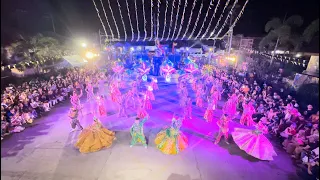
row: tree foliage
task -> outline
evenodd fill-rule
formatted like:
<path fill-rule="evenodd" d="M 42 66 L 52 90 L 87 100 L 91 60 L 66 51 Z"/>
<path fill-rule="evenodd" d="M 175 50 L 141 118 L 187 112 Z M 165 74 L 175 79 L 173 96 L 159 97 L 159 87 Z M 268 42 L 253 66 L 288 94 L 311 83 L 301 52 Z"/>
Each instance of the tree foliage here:
<path fill-rule="evenodd" d="M 278 47 L 282 49 L 287 50 L 296 48 L 299 44 L 300 40 L 300 38 L 295 31 L 296 28 L 301 26 L 303 23 L 303 18 L 297 15 L 293 15 L 283 21 L 282 22 L 280 18 L 274 18 L 267 22 L 265 26 L 265 30 L 268 34 L 261 40 L 259 44 L 259 48 L 262 50 L 266 49 L 269 50 L 274 49 L 277 39 L 278 41 Z"/>
<path fill-rule="evenodd" d="M 319 19 L 315 20 L 306 28 L 302 34 L 297 32 L 297 28 L 302 26 L 303 22 L 302 16 L 294 15 L 289 17 L 283 21 L 279 18 L 274 18 L 267 22 L 265 26 L 265 30 L 268 34 L 260 41 L 259 46 L 260 50 L 273 50 L 275 47 L 277 39 L 278 41 L 278 48 L 284 50 L 289 50 L 298 51 L 304 43 L 309 43 L 312 39 L 319 31 Z"/>

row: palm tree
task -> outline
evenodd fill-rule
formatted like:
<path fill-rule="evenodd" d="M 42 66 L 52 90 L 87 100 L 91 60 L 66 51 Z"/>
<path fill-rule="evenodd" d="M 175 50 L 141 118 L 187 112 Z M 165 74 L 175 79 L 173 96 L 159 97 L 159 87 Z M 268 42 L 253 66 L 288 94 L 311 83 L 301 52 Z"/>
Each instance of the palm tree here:
<path fill-rule="evenodd" d="M 307 26 L 302 35 L 303 35 L 304 41 L 305 42 L 310 43 L 313 37 L 318 33 L 319 33 L 319 19 L 315 19 L 317 20 L 312 21 L 310 25 L 308 26 Z"/>
<path fill-rule="evenodd" d="M 266 25 L 265 26 L 265 30 L 268 34 L 261 40 L 259 44 L 259 48 L 262 50 L 266 48 L 266 46 L 268 51 L 272 48 L 273 48 L 275 52 L 279 46 L 287 50 L 291 47 L 290 46 L 296 47 L 299 41 L 299 36 L 294 32 L 294 28 L 300 27 L 303 23 L 303 21 L 302 17 L 297 15 L 293 15 L 286 19 L 285 17 L 283 21 L 282 21 L 278 18 L 273 18 L 272 20 L 268 21 Z M 272 55 L 271 62 L 272 64 L 273 57 Z"/>

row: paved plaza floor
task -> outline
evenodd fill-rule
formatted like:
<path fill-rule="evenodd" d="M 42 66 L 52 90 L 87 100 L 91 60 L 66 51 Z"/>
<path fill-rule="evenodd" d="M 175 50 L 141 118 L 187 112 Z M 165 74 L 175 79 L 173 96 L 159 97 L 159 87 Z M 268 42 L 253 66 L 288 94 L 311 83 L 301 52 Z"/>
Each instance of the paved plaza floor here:
<path fill-rule="evenodd" d="M 137 111 L 132 107 L 128 108 L 129 118 L 117 118 L 117 106 L 108 99 L 106 103 L 108 115 L 100 119 L 105 127 L 116 132 L 117 139 L 111 148 L 88 154 L 81 154 L 74 146 L 80 131 L 70 132 L 71 128 L 67 115 L 70 105 L 68 101 L 57 105 L 46 116 L 36 120 L 32 126 L 25 129 L 25 131 L 8 136 L 1 143 L 1 179 L 6 180 L 299 180 L 296 176 L 296 169 L 289 155 L 275 144 L 275 149 L 278 155 L 273 162 L 261 161 L 250 156 L 236 146 L 230 136 L 230 145 L 225 144 L 222 140 L 217 146 L 213 142 L 218 130 L 215 122 L 220 116 L 222 110 L 217 110 L 215 120 L 211 123 L 207 123 L 203 118 L 204 110 L 193 106 L 193 119 L 184 121 L 181 131 L 189 138 L 189 148 L 177 155 L 165 155 L 156 149 L 154 139 L 157 133 L 164 127 L 170 125 L 173 112 L 182 112 L 178 104 L 178 96 L 176 92 L 176 84 L 163 82 L 163 80 L 159 80 L 159 90 L 154 92 L 156 99 L 152 104 L 154 108 L 149 112 L 150 118 L 145 124 L 144 130 L 149 144 L 147 149 L 139 145 L 129 148 L 130 138 L 129 130 L 134 120 Z M 80 118 L 81 124 L 85 127 L 92 123 L 93 115 L 88 112 L 89 104 L 85 102 L 85 110 Z M 232 132 L 234 127 L 240 127 L 239 122 L 230 122 L 230 131 Z M 190 92 L 192 98 L 195 94 Z"/>

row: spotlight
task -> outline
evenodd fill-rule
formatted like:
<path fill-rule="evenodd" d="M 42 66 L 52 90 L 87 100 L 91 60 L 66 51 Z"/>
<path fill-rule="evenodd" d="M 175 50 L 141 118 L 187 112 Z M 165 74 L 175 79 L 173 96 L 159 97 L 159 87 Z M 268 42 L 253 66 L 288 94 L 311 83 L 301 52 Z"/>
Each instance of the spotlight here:
<path fill-rule="evenodd" d="M 298 58 L 302 56 L 300 53 L 298 53 L 294 56 Z"/>
<path fill-rule="evenodd" d="M 134 51 L 134 47 L 131 47 L 130 50 L 133 51 Z"/>
<path fill-rule="evenodd" d="M 82 43 L 81 46 L 85 48 L 86 46 L 87 48 L 87 44 L 86 43 Z"/>
<path fill-rule="evenodd" d="M 92 59 L 94 56 L 95 55 L 91 52 L 86 52 L 85 56 L 89 59 Z"/>

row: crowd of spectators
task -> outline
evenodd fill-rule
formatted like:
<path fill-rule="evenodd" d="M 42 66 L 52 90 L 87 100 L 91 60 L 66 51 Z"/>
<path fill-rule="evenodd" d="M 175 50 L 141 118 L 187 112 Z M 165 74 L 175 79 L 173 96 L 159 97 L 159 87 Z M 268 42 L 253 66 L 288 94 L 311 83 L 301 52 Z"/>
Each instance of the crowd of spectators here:
<path fill-rule="evenodd" d="M 318 179 L 319 163 L 319 110 L 316 109 L 310 104 L 305 107 L 300 107 L 297 100 L 287 89 L 279 88 L 274 88 L 266 81 L 262 81 L 258 79 L 254 72 L 245 74 L 240 74 L 236 72 L 230 73 L 224 72 L 220 72 L 213 75 L 223 80 L 223 89 L 225 89 L 224 97 L 227 99 L 231 94 L 235 93 L 239 95 L 237 108 L 239 112 L 243 111 L 242 104 L 244 102 L 251 102 L 255 107 L 255 112 L 252 117 L 255 122 L 261 121 L 268 127 L 270 136 L 279 141 L 279 143 L 287 153 L 289 153 L 294 160 L 296 164 L 306 170 L 304 175 L 313 180 Z M 277 81 L 281 81 L 281 69 L 279 75 L 275 77 Z"/>
<path fill-rule="evenodd" d="M 55 105 L 66 100 L 68 100 L 73 91 L 73 90 L 85 88 L 85 84 L 89 81 L 96 83 L 99 75 L 96 71 L 85 69 L 71 68 L 65 73 L 60 73 L 47 79 L 36 78 L 18 85 L 10 84 L 5 88 L 1 94 L 1 140 L 7 135 L 14 133 L 23 131 L 27 125 L 32 123 L 34 119 L 41 117 L 51 110 Z"/>

